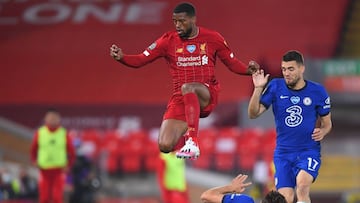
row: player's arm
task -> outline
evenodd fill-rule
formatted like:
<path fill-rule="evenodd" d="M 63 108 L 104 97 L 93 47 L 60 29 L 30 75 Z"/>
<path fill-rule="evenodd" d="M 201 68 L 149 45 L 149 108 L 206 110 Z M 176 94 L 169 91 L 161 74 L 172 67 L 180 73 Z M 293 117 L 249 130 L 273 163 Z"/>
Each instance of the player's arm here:
<path fill-rule="evenodd" d="M 201 199 L 203 203 L 221 203 L 225 195 L 229 193 L 240 193 L 244 191 L 247 186 L 251 185 L 251 183 L 250 182 L 244 183 L 248 176 L 240 174 L 229 183 L 228 185 L 217 187 L 212 188 L 206 191 L 201 195 Z"/>
<path fill-rule="evenodd" d="M 254 61 L 250 61 L 248 65 L 247 65 L 235 57 L 233 52 L 230 49 L 228 45 L 222 36 L 220 34 L 216 37 L 218 37 L 217 44 L 218 47 L 217 54 L 220 59 L 232 72 L 243 75 L 250 75 L 260 69 L 259 64 Z"/>
<path fill-rule="evenodd" d="M 110 48 L 110 56 L 111 56 L 117 61 L 129 67 L 135 68 L 139 68 L 153 61 L 157 58 L 160 57 L 158 54 L 150 54 L 148 50 L 145 50 L 143 53 L 135 55 L 128 55 L 123 53 L 122 49 L 117 46 L 118 45 L 113 44 Z"/>
<path fill-rule="evenodd" d="M 254 88 L 253 93 L 250 99 L 248 107 L 248 115 L 250 119 L 253 119 L 259 117 L 262 113 L 266 111 L 266 107 L 262 104 L 260 103 L 260 99 L 268 80 L 269 75 L 268 73 L 265 77 L 264 75 L 264 71 L 263 70 L 259 70 L 253 74 L 252 75 L 253 82 L 254 84 Z"/>
<path fill-rule="evenodd" d="M 167 46 L 169 40 L 169 35 L 167 32 L 148 47 L 140 54 L 132 55 L 124 54 L 121 48 L 114 44 L 110 47 L 110 56 L 112 57 L 117 61 L 129 67 L 135 68 L 139 68 L 157 59 L 158 58 L 166 55 L 166 44 Z"/>
<path fill-rule="evenodd" d="M 74 163 L 76 158 L 75 149 L 74 144 L 73 146 L 73 141 L 71 137 L 67 131 L 66 138 L 66 148 L 68 160 L 68 166 L 69 168 L 73 166 Z"/>
<path fill-rule="evenodd" d="M 33 138 L 30 149 L 30 158 L 33 164 L 36 165 L 37 165 L 37 161 L 38 149 L 38 132 L 36 131 Z"/>
<path fill-rule="evenodd" d="M 322 139 L 330 132 L 332 128 L 331 113 L 328 114 L 320 117 L 320 125 L 319 127 L 314 129 L 312 136 L 313 140 L 318 141 L 324 140 Z"/>

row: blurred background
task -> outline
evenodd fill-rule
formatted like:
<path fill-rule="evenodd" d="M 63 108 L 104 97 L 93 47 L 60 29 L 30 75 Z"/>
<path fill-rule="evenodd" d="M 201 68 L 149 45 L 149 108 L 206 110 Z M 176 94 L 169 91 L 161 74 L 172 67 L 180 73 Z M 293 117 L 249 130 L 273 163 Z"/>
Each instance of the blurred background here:
<path fill-rule="evenodd" d="M 50 106 L 58 109 L 62 116 L 62 123 L 69 131 L 77 148 L 77 154 L 86 156 L 89 161 L 86 166 L 94 171 L 89 191 L 97 202 L 145 202 L 158 203 L 162 202 L 156 174 L 160 158 L 157 147 L 157 136 L 163 113 L 171 93 L 171 80 L 165 60 L 161 59 L 140 69 L 130 69 L 114 61 L 109 55 L 109 48 L 113 43 L 122 48 L 125 53 L 134 54 L 140 53 L 166 31 L 174 29 L 171 20 L 172 10 L 179 1 L 168 0 L 0 0 L 0 202 L 35 202 L 36 196 L 37 169 L 31 164 L 29 154 L 31 141 L 35 130 L 42 125 L 45 112 Z M 360 4 L 360 0 L 296 1 L 229 0 L 225 1 L 193 1 L 197 11 L 197 24 L 220 32 L 225 38 L 237 57 L 246 63 L 250 60 L 255 60 L 273 77 L 281 77 L 280 64 L 282 55 L 292 48 L 304 53 L 306 65 L 306 78 L 324 84 L 331 96 L 332 104 L 333 129 L 322 143 L 323 162 L 319 177 L 312 187 L 313 202 L 344 203 L 360 203 Z M 219 105 L 211 116 L 201 121 L 200 139 L 201 157 L 195 161 L 186 161 L 187 192 L 191 203 L 200 202 L 200 193 L 211 187 L 226 184 L 238 173 L 247 173 L 255 184 L 245 192 L 257 198 L 264 192 L 272 188 L 272 152 L 274 145 L 274 124 L 271 112 L 258 120 L 248 120 L 246 111 L 252 88 L 251 77 L 233 74 L 222 63 L 218 62 L 216 72 L 222 88 Z M 73 185 L 68 182 L 64 196 L 69 196 L 74 190 Z M 31 183 L 26 194 L 21 188 L 25 178 Z"/>

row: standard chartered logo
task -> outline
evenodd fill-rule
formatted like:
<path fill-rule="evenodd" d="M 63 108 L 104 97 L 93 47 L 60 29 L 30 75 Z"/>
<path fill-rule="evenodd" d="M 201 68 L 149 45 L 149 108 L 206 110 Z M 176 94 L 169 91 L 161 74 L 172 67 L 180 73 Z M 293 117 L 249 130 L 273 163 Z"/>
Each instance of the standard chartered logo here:
<path fill-rule="evenodd" d="M 301 124 L 303 119 L 303 116 L 301 115 L 302 111 L 302 108 L 299 106 L 297 104 L 286 109 L 286 112 L 290 114 L 285 118 L 285 124 L 290 127 L 295 127 Z"/>
<path fill-rule="evenodd" d="M 199 56 L 181 57 L 182 56 L 177 57 L 177 63 L 176 61 L 177 66 L 185 67 L 192 66 L 198 66 L 207 65 L 208 63 L 208 56 L 204 55 L 203 56 Z"/>

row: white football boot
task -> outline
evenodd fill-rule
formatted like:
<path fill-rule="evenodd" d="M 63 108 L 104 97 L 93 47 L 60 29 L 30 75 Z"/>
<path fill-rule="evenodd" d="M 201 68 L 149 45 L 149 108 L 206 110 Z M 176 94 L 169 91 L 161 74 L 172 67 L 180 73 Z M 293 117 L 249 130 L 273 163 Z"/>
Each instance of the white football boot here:
<path fill-rule="evenodd" d="M 197 142 L 196 144 L 190 136 L 186 141 L 184 146 L 177 152 L 176 151 L 176 156 L 177 158 L 186 159 L 197 159 L 200 155 L 200 150 L 197 144 Z"/>

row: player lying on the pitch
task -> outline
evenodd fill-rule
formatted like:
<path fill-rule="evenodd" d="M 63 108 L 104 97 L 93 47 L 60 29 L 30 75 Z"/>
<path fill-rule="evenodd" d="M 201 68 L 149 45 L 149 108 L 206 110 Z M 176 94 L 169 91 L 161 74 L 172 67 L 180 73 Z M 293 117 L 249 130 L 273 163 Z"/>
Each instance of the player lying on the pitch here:
<path fill-rule="evenodd" d="M 216 187 L 210 189 L 202 193 L 201 197 L 202 203 L 254 203 L 254 199 L 252 197 L 245 194 L 242 194 L 247 186 L 251 185 L 251 182 L 244 183 L 248 176 L 240 174 L 233 179 L 230 183 L 224 186 Z M 279 193 L 280 192 L 274 191 L 270 191 L 263 199 L 260 203 L 287 203 L 284 196 Z"/>

